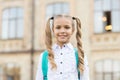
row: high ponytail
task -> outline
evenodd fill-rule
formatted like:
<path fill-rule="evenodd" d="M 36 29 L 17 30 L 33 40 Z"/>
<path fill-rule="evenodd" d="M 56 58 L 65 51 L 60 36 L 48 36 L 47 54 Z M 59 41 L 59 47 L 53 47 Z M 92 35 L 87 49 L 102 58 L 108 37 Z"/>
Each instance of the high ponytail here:
<path fill-rule="evenodd" d="M 50 20 L 54 18 L 52 17 L 50 18 L 49 18 L 46 25 L 45 34 L 45 41 L 46 47 L 48 51 L 48 57 L 49 61 L 52 66 L 51 68 L 54 69 L 55 68 L 56 70 L 57 67 L 54 60 L 54 56 L 52 48 L 52 35 L 50 25 Z"/>
<path fill-rule="evenodd" d="M 78 68 L 82 74 L 84 70 L 84 52 L 82 48 L 82 44 L 81 35 L 82 35 L 81 30 L 81 23 L 79 19 L 74 17 L 73 16 L 73 20 L 76 20 L 77 25 L 75 26 L 77 26 L 76 30 L 77 28 L 76 37 L 77 43 L 78 55 L 79 61 Z"/>

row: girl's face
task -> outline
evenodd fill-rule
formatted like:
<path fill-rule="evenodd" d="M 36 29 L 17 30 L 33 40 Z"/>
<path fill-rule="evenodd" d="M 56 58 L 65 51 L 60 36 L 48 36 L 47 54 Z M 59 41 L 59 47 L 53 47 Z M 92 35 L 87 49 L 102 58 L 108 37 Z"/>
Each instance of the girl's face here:
<path fill-rule="evenodd" d="M 53 33 L 56 39 L 57 39 L 57 43 L 62 44 L 69 42 L 69 40 L 74 31 L 72 24 L 72 19 L 64 17 L 59 17 L 55 18 L 53 25 L 54 25 L 53 28 Z"/>

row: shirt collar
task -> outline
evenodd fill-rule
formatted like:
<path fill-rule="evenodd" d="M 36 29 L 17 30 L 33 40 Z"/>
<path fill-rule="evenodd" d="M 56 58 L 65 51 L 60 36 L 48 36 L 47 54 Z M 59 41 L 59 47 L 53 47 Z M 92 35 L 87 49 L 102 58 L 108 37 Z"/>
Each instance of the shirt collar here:
<path fill-rule="evenodd" d="M 65 48 L 73 49 L 73 45 L 71 43 L 67 43 L 65 44 L 64 44 L 62 48 L 66 47 Z M 60 46 L 56 43 L 55 43 L 52 48 L 55 49 L 60 49 Z"/>

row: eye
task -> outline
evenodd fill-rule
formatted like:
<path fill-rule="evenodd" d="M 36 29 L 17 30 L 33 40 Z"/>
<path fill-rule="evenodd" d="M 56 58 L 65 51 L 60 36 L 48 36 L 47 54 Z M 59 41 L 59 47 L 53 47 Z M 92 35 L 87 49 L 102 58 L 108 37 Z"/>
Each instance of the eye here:
<path fill-rule="evenodd" d="M 68 29 L 72 28 L 68 25 L 65 25 L 66 30 L 67 29 Z"/>
<path fill-rule="evenodd" d="M 58 25 L 54 28 L 59 29 L 62 27 L 59 25 Z"/>

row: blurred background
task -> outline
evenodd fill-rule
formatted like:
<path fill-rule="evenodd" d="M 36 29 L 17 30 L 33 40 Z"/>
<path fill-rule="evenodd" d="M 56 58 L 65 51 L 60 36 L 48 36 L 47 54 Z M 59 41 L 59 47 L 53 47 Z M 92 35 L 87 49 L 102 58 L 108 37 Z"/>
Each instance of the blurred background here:
<path fill-rule="evenodd" d="M 44 37 L 44 31 L 47 19 L 48 18 L 55 15 L 60 14 L 66 14 L 80 18 L 82 26 L 82 38 L 84 51 L 88 58 L 89 67 L 90 71 L 90 80 L 120 80 L 120 0 L 0 0 L 0 80 L 35 80 L 36 72 L 38 64 L 40 53 L 45 50 Z M 75 45 L 75 43 L 76 39 L 72 38 L 71 43 Z"/>

